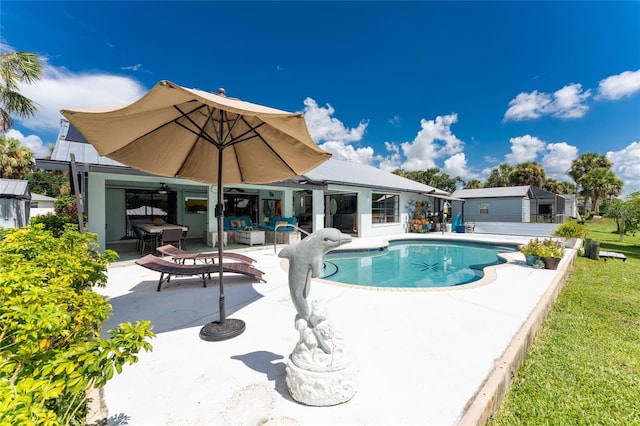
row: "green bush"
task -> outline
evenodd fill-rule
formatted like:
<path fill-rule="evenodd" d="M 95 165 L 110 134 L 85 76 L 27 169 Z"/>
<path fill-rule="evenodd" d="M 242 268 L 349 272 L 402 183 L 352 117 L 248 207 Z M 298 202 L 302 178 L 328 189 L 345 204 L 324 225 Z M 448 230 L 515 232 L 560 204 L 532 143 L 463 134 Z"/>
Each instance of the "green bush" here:
<path fill-rule="evenodd" d="M 126 365 L 136 363 L 139 350 L 152 350 L 148 339 L 153 336 L 148 321 L 121 324 L 109 332 L 110 338 L 100 338 L 101 326 L 111 314 L 111 307 L 107 300 L 92 290 L 91 286 L 104 286 L 107 280 L 106 266 L 118 256 L 110 249 L 101 254 L 97 250 L 96 235 L 67 228 L 58 239 L 41 224 L 18 229 L 6 230 L 0 243 L 0 424 L 84 424 L 85 392 L 92 387 L 101 387 Z"/>
<path fill-rule="evenodd" d="M 567 221 L 562 224 L 554 231 L 552 235 L 557 237 L 570 238 L 584 238 L 587 233 L 587 228 L 583 225 L 575 221 Z"/>
<path fill-rule="evenodd" d="M 54 237 L 60 237 L 63 233 L 68 225 L 78 229 L 77 222 L 65 216 L 59 215 L 50 214 L 36 216 L 30 219 L 30 224 L 33 225 L 39 224 L 43 224 L 45 230 L 51 231 Z"/>

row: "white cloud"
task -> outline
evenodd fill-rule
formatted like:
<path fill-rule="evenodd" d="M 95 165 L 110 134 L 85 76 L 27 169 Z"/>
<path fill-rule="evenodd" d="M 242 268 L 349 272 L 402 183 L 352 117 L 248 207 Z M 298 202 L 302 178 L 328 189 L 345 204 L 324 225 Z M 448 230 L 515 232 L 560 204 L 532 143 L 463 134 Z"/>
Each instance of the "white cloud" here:
<path fill-rule="evenodd" d="M 349 129 L 345 127 L 343 123 L 335 117 L 330 117 L 336 112 L 328 103 L 326 107 L 321 107 L 311 98 L 306 98 L 304 102 L 304 114 L 309 131 L 311 136 L 317 143 L 321 141 L 337 141 L 345 144 L 351 142 L 360 141 L 365 133 L 367 126 L 367 122 L 360 122 L 356 128 Z"/>
<path fill-rule="evenodd" d="M 542 93 L 535 90 L 530 93 L 520 93 L 514 99 L 509 102 L 509 107 L 504 116 L 504 121 L 534 119 L 549 115 L 561 118 L 578 118 L 583 117 L 588 109 L 586 102 L 591 95 L 591 90 L 583 91 L 581 84 L 570 84 L 558 90 L 551 95 L 546 93 Z"/>
<path fill-rule="evenodd" d="M 561 181 L 566 181 L 573 182 L 566 172 L 571 168 L 571 162 L 577 157 L 578 149 L 577 147 L 570 145 L 565 142 L 561 142 L 557 143 L 551 143 L 546 145 L 546 154 L 542 157 L 541 164 L 544 167 L 547 177 Z"/>
<path fill-rule="evenodd" d="M 45 65 L 45 72 L 42 78 L 33 84 L 23 84 L 18 87 L 22 94 L 37 103 L 38 110 L 34 118 L 24 119 L 15 119 L 28 129 L 46 131 L 59 131 L 62 117 L 59 111 L 63 109 L 78 109 L 102 106 L 106 107 L 126 105 L 140 98 L 146 93 L 146 89 L 138 82 L 130 78 L 113 75 L 94 73 L 72 73 L 65 69 Z"/>
<path fill-rule="evenodd" d="M 631 95 L 636 92 L 640 91 L 640 70 L 635 71 L 625 71 L 620 74 L 608 77 L 600 81 L 598 89 L 597 99 L 617 100 Z"/>
<path fill-rule="evenodd" d="M 478 175 L 470 170 L 468 166 L 467 161 L 465 154 L 461 152 L 454 155 L 450 157 L 446 160 L 444 162 L 443 172 L 447 173 L 450 177 L 459 177 L 465 180 L 476 179 L 478 178 Z"/>
<path fill-rule="evenodd" d="M 439 116 L 434 120 L 421 119 L 421 129 L 417 134 L 415 139 L 411 142 L 405 142 L 401 144 L 402 151 L 406 159 L 402 164 L 402 168 L 408 171 L 425 170 L 429 168 L 436 167 L 435 160 L 445 156 L 450 156 L 463 151 L 464 143 L 455 136 L 451 131 L 451 125 L 457 122 L 458 118 L 457 114 L 453 113 L 445 116 Z"/>
<path fill-rule="evenodd" d="M 545 143 L 536 137 L 529 135 L 523 135 L 525 136 L 515 137 L 510 139 L 512 153 L 505 155 L 505 161 L 509 164 L 514 165 L 522 162 L 531 161 L 535 161 L 539 153 L 545 149 Z"/>
<path fill-rule="evenodd" d="M 43 158 L 49 156 L 50 147 L 56 142 L 52 141 L 51 143 L 44 143 L 40 137 L 36 135 L 31 135 L 25 136 L 19 130 L 11 129 L 6 132 L 6 137 L 19 140 L 23 146 L 30 149 L 34 154 L 36 158 Z"/>
<path fill-rule="evenodd" d="M 611 151 L 607 152 L 606 156 L 613 164 L 613 172 L 624 181 L 625 186 L 623 190 L 625 195 L 635 191 L 640 191 L 640 142 L 635 141 L 620 151 Z"/>
<path fill-rule="evenodd" d="M 553 116 L 561 118 L 579 118 L 584 116 L 588 109 L 588 107 L 585 103 L 590 95 L 590 89 L 582 93 L 582 86 L 579 84 L 571 84 L 555 92 L 553 96 L 554 100 L 553 102 L 548 108 L 551 112 Z"/>
<path fill-rule="evenodd" d="M 397 144 L 389 142 L 385 142 L 385 148 L 389 154 L 385 157 L 379 162 L 378 167 L 382 170 L 391 172 L 397 169 L 401 168 L 402 159 L 399 146 Z"/>
<path fill-rule="evenodd" d="M 373 148 L 369 147 L 355 148 L 351 145 L 344 144 L 343 142 L 337 141 L 330 141 L 323 144 L 320 144 L 319 147 L 324 150 L 333 154 L 335 158 L 363 164 L 372 164 L 374 160 L 374 152 Z"/>
<path fill-rule="evenodd" d="M 362 120 L 356 128 L 348 129 L 340 120 L 331 116 L 336 112 L 330 104 L 325 107 L 321 107 L 311 98 L 306 98 L 304 102 L 305 106 L 304 110 L 304 114 L 308 129 L 313 140 L 323 149 L 333 154 L 335 158 L 365 164 L 372 164 L 375 158 L 373 148 L 369 147 L 354 147 L 351 143 L 358 142 L 362 139 L 368 124 Z"/>
<path fill-rule="evenodd" d="M 521 120 L 538 118 L 542 115 L 542 111 L 551 103 L 551 99 L 550 95 L 534 91 L 530 93 L 520 93 L 514 99 L 509 102 L 509 107 L 505 114 L 504 119 L 507 120 Z"/>

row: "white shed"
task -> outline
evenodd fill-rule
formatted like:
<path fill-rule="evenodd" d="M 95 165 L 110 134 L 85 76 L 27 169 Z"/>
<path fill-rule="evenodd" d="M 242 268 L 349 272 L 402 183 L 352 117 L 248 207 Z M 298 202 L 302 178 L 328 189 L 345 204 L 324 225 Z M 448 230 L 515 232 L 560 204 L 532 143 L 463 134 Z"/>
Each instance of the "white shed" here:
<path fill-rule="evenodd" d="M 31 195 L 29 189 L 28 181 L 24 180 L 4 179 L 0 179 L 0 228 L 19 228 L 28 224 L 30 215 L 30 205 Z"/>

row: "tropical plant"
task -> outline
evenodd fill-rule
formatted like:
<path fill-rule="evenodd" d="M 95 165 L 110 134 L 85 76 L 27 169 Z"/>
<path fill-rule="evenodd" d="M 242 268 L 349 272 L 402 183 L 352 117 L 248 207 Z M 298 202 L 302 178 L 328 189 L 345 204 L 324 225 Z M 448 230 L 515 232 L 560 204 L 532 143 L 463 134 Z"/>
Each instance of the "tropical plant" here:
<path fill-rule="evenodd" d="M 610 174 L 604 174 L 595 171 L 599 169 L 608 170 L 613 166 L 613 163 L 603 155 L 592 152 L 588 152 L 579 156 L 578 158 L 572 161 L 571 166 L 567 173 L 569 174 L 580 189 L 580 193 L 584 198 L 585 213 L 590 200 L 592 201 L 597 213 L 597 199 L 601 194 L 596 197 L 596 191 L 603 190 L 606 192 L 606 188 L 599 188 L 600 183 L 600 179 L 604 179 L 610 183 L 605 185 L 607 188 L 609 184 L 615 185 L 616 183 Z"/>
<path fill-rule="evenodd" d="M 84 424 L 83 415 L 86 391 L 92 387 L 101 387 L 126 365 L 135 363 L 141 350 L 152 350 L 148 341 L 153 335 L 148 321 L 120 324 L 110 331 L 111 338 L 100 337 L 101 327 L 112 312 L 108 301 L 90 287 L 106 285 L 106 266 L 118 256 L 113 251 L 97 252 L 97 235 L 68 229 L 57 239 L 40 224 L 17 229 L 4 229 L 0 246 L 0 424 Z"/>
<path fill-rule="evenodd" d="M 42 60 L 36 55 L 28 52 L 9 52 L 0 54 L 0 79 L 2 80 L 0 86 L 0 129 L 4 132 L 13 127 L 13 122 L 11 113 L 23 118 L 32 117 L 37 110 L 36 105 L 33 101 L 20 94 L 18 90 L 18 83 L 24 83 L 31 84 L 40 78 L 43 70 Z"/>
<path fill-rule="evenodd" d="M 484 186 L 482 182 L 480 180 L 476 179 L 471 179 L 465 183 L 463 188 L 466 189 L 476 189 L 483 188 Z"/>
<path fill-rule="evenodd" d="M 463 180 L 459 177 L 452 177 L 445 173 L 440 171 L 436 166 L 423 171 L 405 171 L 402 169 L 397 169 L 393 171 L 394 174 L 443 190 L 450 192 L 456 191 L 458 183 L 463 183 Z"/>
<path fill-rule="evenodd" d="M 561 242 L 550 238 L 548 238 L 543 240 L 539 250 L 538 256 L 542 258 L 562 258 L 565 252 L 565 248 Z"/>
<path fill-rule="evenodd" d="M 536 238 L 529 240 L 527 244 L 521 245 L 519 247 L 519 251 L 526 255 L 531 255 L 541 257 L 545 257 L 562 258 L 564 255 L 564 248 L 561 242 L 558 241 L 551 238 L 541 239 L 537 237 Z"/>
<path fill-rule="evenodd" d="M 35 167 L 34 155 L 32 151 L 22 146 L 19 140 L 12 138 L 8 138 L 3 133 L 0 137 L 0 178 L 11 179 L 24 179 Z"/>
<path fill-rule="evenodd" d="M 29 186 L 31 193 L 40 194 L 56 198 L 62 195 L 68 195 L 70 191 L 69 177 L 64 172 L 39 170 L 41 169 L 35 169 L 26 175 L 25 179 L 29 181 Z"/>
<path fill-rule="evenodd" d="M 507 174 L 509 184 L 514 186 L 529 185 L 541 188 L 543 187 L 547 180 L 545 171 L 543 167 L 537 163 L 528 161 L 520 163 L 513 167 L 513 169 Z"/>
<path fill-rule="evenodd" d="M 584 238 L 587 233 L 587 228 L 583 225 L 575 221 L 567 221 L 560 225 L 556 229 L 551 236 L 566 238 Z"/>
<path fill-rule="evenodd" d="M 524 254 L 534 256 L 539 256 L 540 248 L 542 245 L 542 240 L 537 237 L 532 239 L 531 239 L 525 244 L 519 246 L 519 251 Z"/>
<path fill-rule="evenodd" d="M 616 196 L 621 193 L 624 185 L 623 181 L 609 169 L 599 168 L 588 171 L 582 178 L 581 185 L 591 196 L 595 214 L 599 214 L 599 199 L 609 196 Z"/>
<path fill-rule="evenodd" d="M 491 187 L 505 187 L 510 185 L 509 179 L 509 175 L 513 168 L 512 166 L 506 163 L 503 163 L 498 166 L 492 169 L 490 173 L 485 182 L 484 187 L 490 188 Z"/>

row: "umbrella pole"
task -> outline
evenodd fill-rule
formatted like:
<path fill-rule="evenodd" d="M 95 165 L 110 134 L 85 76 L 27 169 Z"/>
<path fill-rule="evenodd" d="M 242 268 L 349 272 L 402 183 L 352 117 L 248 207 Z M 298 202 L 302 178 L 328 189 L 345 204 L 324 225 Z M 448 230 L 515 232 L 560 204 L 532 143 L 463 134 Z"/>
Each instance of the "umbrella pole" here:
<path fill-rule="evenodd" d="M 237 336 L 243 332 L 246 328 L 245 324 L 242 320 L 226 318 L 224 289 L 223 278 L 223 251 L 224 237 L 223 233 L 224 213 L 224 203 L 222 179 L 222 149 L 218 149 L 219 155 L 218 178 L 217 189 L 218 197 L 215 209 L 215 214 L 217 218 L 218 257 L 219 273 L 219 321 L 215 321 L 207 324 L 200 330 L 200 337 L 206 341 L 220 341 L 229 339 Z"/>

